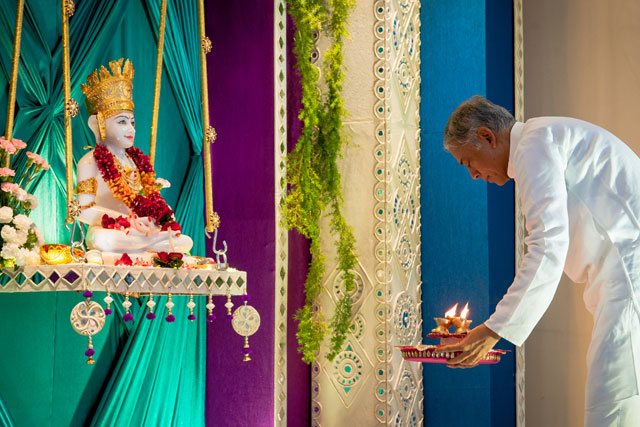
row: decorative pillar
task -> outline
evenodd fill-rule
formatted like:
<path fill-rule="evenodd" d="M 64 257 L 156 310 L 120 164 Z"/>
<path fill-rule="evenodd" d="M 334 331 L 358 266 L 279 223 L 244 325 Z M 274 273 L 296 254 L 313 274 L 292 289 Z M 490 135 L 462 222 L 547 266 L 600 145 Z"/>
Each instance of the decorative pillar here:
<path fill-rule="evenodd" d="M 349 31 L 353 36 L 345 45 L 346 77 L 343 96 L 349 116 L 344 121 L 346 143 L 341 168 L 345 200 L 345 216 L 355 232 L 359 261 L 356 271 L 356 288 L 352 295 L 354 306 L 354 326 L 345 343 L 343 350 L 332 362 L 322 358 L 312 365 L 312 426 L 360 425 L 423 425 L 422 369 L 420 364 L 404 361 L 393 346 L 417 344 L 422 340 L 420 257 L 420 135 L 419 131 L 420 45 L 420 0 L 378 0 L 373 3 L 359 2 L 351 14 Z M 323 250 L 328 254 L 325 288 L 321 303 L 329 313 L 340 296 L 341 277 L 336 268 L 335 252 L 327 224 L 323 224 Z M 322 50 L 323 39 L 318 44 Z"/>

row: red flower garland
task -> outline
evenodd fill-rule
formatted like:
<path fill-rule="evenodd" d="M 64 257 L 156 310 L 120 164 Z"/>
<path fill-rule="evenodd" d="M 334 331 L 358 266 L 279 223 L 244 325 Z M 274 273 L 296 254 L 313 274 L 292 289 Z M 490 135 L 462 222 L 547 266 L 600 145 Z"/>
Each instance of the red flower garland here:
<path fill-rule="evenodd" d="M 127 185 L 115 164 L 113 155 L 104 144 L 98 144 L 93 153 L 97 166 L 105 182 L 111 190 L 115 197 L 131 209 L 133 213 L 139 217 L 151 217 L 157 225 L 162 227 L 162 232 L 168 229 L 180 231 L 181 227 L 173 218 L 173 212 L 161 196 L 155 181 L 155 173 L 148 156 L 136 147 L 127 148 L 126 152 L 135 164 L 140 174 L 142 185 L 142 194 L 138 194 Z"/>

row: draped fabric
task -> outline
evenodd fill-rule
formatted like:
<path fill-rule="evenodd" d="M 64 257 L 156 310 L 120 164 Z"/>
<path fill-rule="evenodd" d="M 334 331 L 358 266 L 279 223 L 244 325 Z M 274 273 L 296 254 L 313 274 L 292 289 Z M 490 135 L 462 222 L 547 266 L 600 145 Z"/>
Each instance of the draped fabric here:
<path fill-rule="evenodd" d="M 0 295 L 0 341 L 4 345 L 0 358 L 0 392 L 7 404 L 0 403 L 0 425 L 4 413 L 10 413 L 19 425 L 204 425 L 204 413 L 206 337 L 204 298 L 194 298 L 197 321 L 188 322 L 188 297 L 173 297 L 175 323 L 165 323 L 167 298 L 155 298 L 157 319 L 146 320 L 146 298 L 132 299 L 134 322 L 121 321 L 121 296 L 114 295 L 114 316 L 109 316 L 104 330 L 93 338 L 98 362 L 91 367 L 84 365 L 83 354 L 86 339 L 75 334 L 67 323 L 70 310 L 80 299 L 76 293 L 38 293 L 28 294 Z M 27 149 L 42 155 L 53 167 L 27 189 L 38 197 L 40 208 L 31 213 L 32 218 L 43 231 L 47 242 L 68 243 L 69 236 L 63 226 L 66 202 L 60 4 L 33 0 L 25 3 L 14 137 L 22 139 L 29 144 Z M 202 131 L 199 60 L 199 44 L 196 2 L 170 2 L 165 43 L 163 82 L 160 109 L 156 171 L 173 185 L 162 193 L 175 210 L 177 219 L 194 241 L 193 254 L 204 255 Z M 84 146 L 95 141 L 86 124 L 87 116 L 80 85 L 93 70 L 108 61 L 122 57 L 131 58 L 135 66 L 134 99 L 138 129 L 135 144 L 147 152 L 152 103 L 156 45 L 153 34 L 157 30 L 158 0 L 144 2 L 76 0 L 76 12 L 70 20 L 71 95 L 81 106 L 80 115 L 73 120 L 74 163 L 85 154 Z M 5 2 L 0 5 L 0 80 L 4 84 L 10 76 L 15 3 Z M 18 175 L 27 162 L 22 152 L 17 159 Z M 10 370 L 29 372 L 24 383 Z M 94 299 L 100 303 L 105 294 L 95 293 Z"/>
<path fill-rule="evenodd" d="M 193 152 L 175 211 L 183 230 L 194 239 L 194 254 L 204 256 L 205 246 L 204 233 L 204 217 L 199 213 L 204 212 L 203 167 L 202 157 L 203 141 L 203 123 L 202 116 L 199 54 L 200 50 L 197 2 L 168 2 L 166 23 L 164 53 L 164 64 L 172 91 L 179 104 L 180 115 L 187 131 Z M 145 0 L 144 3 L 149 13 L 156 36 L 160 15 L 160 2 L 156 0 Z"/>
<path fill-rule="evenodd" d="M 1 396 L 0 397 L 0 425 L 7 427 L 14 427 L 15 423 L 12 418 Z"/>
<path fill-rule="evenodd" d="M 47 241 L 66 241 L 68 237 L 64 225 L 66 205 L 63 84 L 62 71 L 62 47 L 58 27 L 51 28 L 50 16 L 61 16 L 58 8 L 36 2 L 25 2 L 20 63 L 18 81 L 17 114 L 15 118 L 14 136 L 28 143 L 28 150 L 42 155 L 51 165 L 51 171 L 41 175 L 40 180 L 33 181 L 27 190 L 34 193 L 45 209 L 36 209 L 31 216 L 37 224 L 47 224 L 42 228 Z M 78 100 L 85 99 L 79 86 L 97 65 L 100 46 L 105 44 L 120 24 L 129 1 L 107 2 L 96 2 L 84 0 L 78 3 L 76 12 L 70 21 L 70 63 L 71 97 Z M 4 2 L 0 14 L 0 44 L 4 52 L 1 63 L 2 70 L 8 80 L 11 70 L 11 61 L 15 16 L 15 4 Z M 20 176 L 25 167 L 27 158 L 24 149 L 16 160 L 16 175 Z M 83 144 L 75 143 L 74 148 L 74 159 L 81 157 Z M 75 119 L 74 128 L 79 130 L 81 120 Z M 51 36 L 52 29 L 56 37 Z"/>
<path fill-rule="evenodd" d="M 177 320 L 171 324 L 165 323 L 167 297 L 155 298 L 157 319 L 151 322 L 143 318 L 149 310 L 140 310 L 134 322 L 134 330 L 128 341 L 93 419 L 92 426 L 165 425 L 204 425 L 205 370 L 206 354 L 205 297 L 194 298 L 197 321 L 192 323 L 185 320 L 190 311 L 186 308 L 188 297 L 173 297 L 174 307 L 172 311 Z M 204 255 L 204 213 L 202 147 L 202 118 L 200 84 L 198 23 L 196 2 L 183 3 L 169 2 L 167 14 L 163 63 L 169 84 L 173 93 L 193 151 L 175 210 L 176 217 L 184 232 L 194 239 L 193 254 Z M 156 36 L 160 12 L 160 1 L 146 0 L 144 4 Z"/>

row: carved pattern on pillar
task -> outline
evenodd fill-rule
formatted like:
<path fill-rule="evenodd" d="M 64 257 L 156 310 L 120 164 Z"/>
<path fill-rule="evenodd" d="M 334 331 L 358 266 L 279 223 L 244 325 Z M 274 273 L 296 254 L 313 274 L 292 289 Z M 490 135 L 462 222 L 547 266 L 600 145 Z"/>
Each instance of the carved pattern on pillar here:
<path fill-rule="evenodd" d="M 360 2 L 352 15 L 351 23 L 360 34 L 368 27 L 373 34 L 346 44 L 345 58 L 350 58 L 349 49 L 359 52 L 359 61 L 348 66 L 345 87 L 345 105 L 354 119 L 345 119 L 345 133 L 350 142 L 344 148 L 343 177 L 347 221 L 355 227 L 359 262 L 355 269 L 356 288 L 351 295 L 354 305 L 354 324 L 343 349 L 332 363 L 322 358 L 312 365 L 312 426 L 357 425 L 378 425 L 417 426 L 423 423 L 422 369 L 420 364 L 404 361 L 394 346 L 421 342 L 420 249 L 419 91 L 420 79 L 420 2 L 416 0 L 376 0 L 373 5 Z M 321 303 L 323 312 L 330 312 L 340 295 L 341 275 L 334 266 L 326 273 Z M 369 56 L 364 56 L 361 49 L 366 45 L 374 47 Z M 328 225 L 323 225 L 323 237 L 329 235 Z M 326 44 L 321 36 L 318 44 L 321 50 Z M 334 259 L 330 249 L 326 260 Z M 329 242 L 323 242 L 323 247 L 329 248 Z"/>
<path fill-rule="evenodd" d="M 374 4 L 376 20 L 374 31 L 377 38 L 374 49 L 377 60 L 374 67 L 375 79 L 374 90 L 377 100 L 374 108 L 377 145 L 373 151 L 377 163 L 374 174 L 378 182 L 374 189 L 376 201 L 374 212 L 377 222 L 373 231 L 378 241 L 375 251 L 377 259 L 375 293 L 377 305 L 376 312 L 377 363 L 375 367 L 378 379 L 375 395 L 378 401 L 375 412 L 378 424 L 404 426 L 423 425 L 422 369 L 420 364 L 404 361 L 393 346 L 419 343 L 421 339 L 420 215 L 419 127 L 420 43 L 420 2 L 412 0 L 379 0 Z"/>
<path fill-rule="evenodd" d="M 276 231 L 275 236 L 275 282 L 276 286 L 275 301 L 274 368 L 274 426 L 287 426 L 287 331 L 288 309 L 287 304 L 288 270 L 288 229 L 281 224 L 282 218 L 282 207 L 285 203 L 286 193 L 287 118 L 286 31 L 286 0 L 274 0 L 274 114 L 274 144 L 275 222 Z"/>
<path fill-rule="evenodd" d="M 514 16 L 514 79 L 515 119 L 524 123 L 524 79 L 523 4 L 522 0 L 514 0 L 513 4 Z M 516 423 L 518 427 L 525 427 L 525 343 L 521 346 L 516 348 Z M 516 266 L 516 270 L 519 266 L 525 253 L 525 223 L 519 196 L 517 185 L 515 186 L 515 238 L 516 252 L 515 256 Z"/>

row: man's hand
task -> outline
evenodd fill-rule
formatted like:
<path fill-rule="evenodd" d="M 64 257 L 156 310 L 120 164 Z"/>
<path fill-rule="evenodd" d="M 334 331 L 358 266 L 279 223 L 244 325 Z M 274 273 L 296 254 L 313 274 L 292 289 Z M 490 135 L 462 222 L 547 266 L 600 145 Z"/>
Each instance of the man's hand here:
<path fill-rule="evenodd" d="M 498 335 L 483 324 L 481 324 L 469 332 L 467 336 L 458 343 L 437 348 L 439 352 L 463 352 L 447 362 L 447 366 L 453 368 L 468 368 L 476 366 L 481 359 L 488 353 L 499 340 L 500 336 Z"/>

